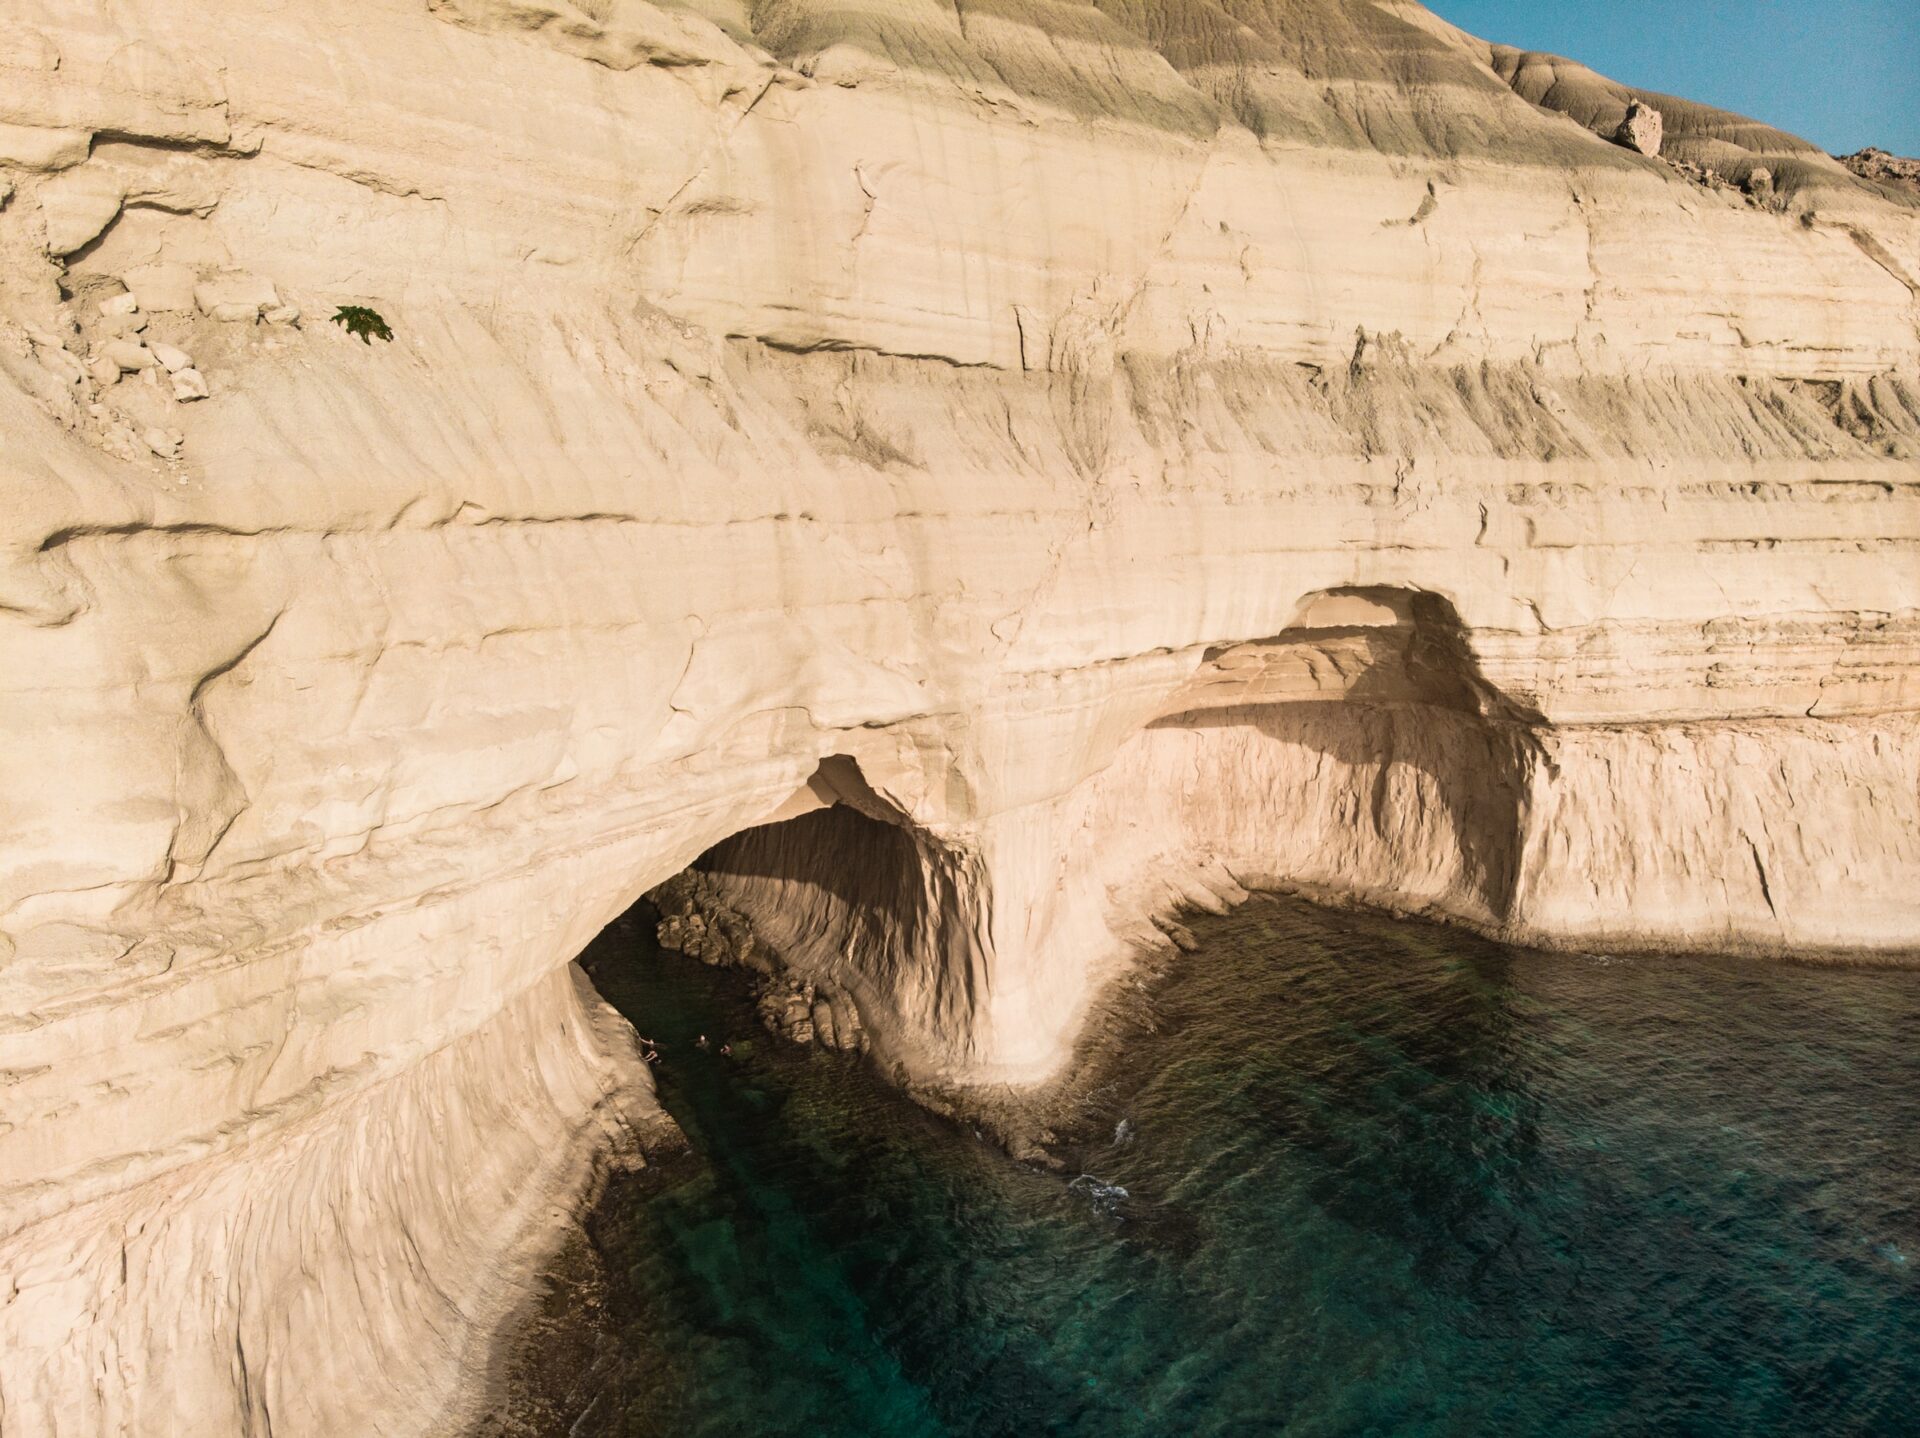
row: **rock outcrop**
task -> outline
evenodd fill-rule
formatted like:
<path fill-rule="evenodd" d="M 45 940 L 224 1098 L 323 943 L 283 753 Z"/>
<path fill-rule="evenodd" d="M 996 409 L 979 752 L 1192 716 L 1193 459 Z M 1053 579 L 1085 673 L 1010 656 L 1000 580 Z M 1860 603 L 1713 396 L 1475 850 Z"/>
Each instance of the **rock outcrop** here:
<path fill-rule="evenodd" d="M 519 1256 L 564 1214 L 595 1150 L 651 1120 L 646 1070 L 567 965 L 598 928 L 690 862 L 813 994 L 840 995 L 876 1059 L 913 1083 L 1030 1083 L 1057 1071 L 1099 988 L 1178 910 L 1272 884 L 1444 917 L 1527 942 L 1844 957 L 1908 954 L 1920 925 L 1920 209 L 1789 135 L 1463 35 L 1407 0 L 1164 6 L 796 0 L 317 0 L 297 5 L 23 0 L 0 17 L 0 784 L 0 1424 L 16 1433 L 410 1433 L 457 1422 Z M 1636 98 L 1666 118 L 1661 160 L 1608 142 Z M 393 340 L 367 345 L 324 319 L 347 306 L 382 315 Z"/>
<path fill-rule="evenodd" d="M 1664 130 L 1663 118 L 1660 112 L 1636 98 L 1629 102 L 1626 113 L 1613 135 L 1615 142 L 1651 158 L 1660 154 Z"/>
<path fill-rule="evenodd" d="M 1868 147 L 1849 155 L 1838 157 L 1840 163 L 1853 173 L 1865 179 L 1893 188 L 1896 193 L 1920 200 L 1920 160 L 1894 155 L 1874 147 Z"/>

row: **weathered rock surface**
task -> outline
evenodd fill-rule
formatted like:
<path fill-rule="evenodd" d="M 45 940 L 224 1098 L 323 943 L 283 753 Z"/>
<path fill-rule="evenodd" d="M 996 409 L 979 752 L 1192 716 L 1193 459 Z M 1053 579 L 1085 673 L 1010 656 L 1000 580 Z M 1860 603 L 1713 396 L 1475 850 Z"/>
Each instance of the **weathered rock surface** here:
<path fill-rule="evenodd" d="M 1894 155 L 1874 147 L 1869 147 L 1838 159 L 1840 163 L 1853 173 L 1865 179 L 1894 187 L 1898 191 L 1920 199 L 1920 160 Z"/>
<path fill-rule="evenodd" d="M 826 1048 L 861 1053 L 868 1049 L 857 1006 L 850 996 L 825 980 L 795 976 L 783 956 L 760 941 L 750 920 L 728 903 L 734 877 L 690 869 L 650 891 L 646 897 L 661 913 L 655 937 L 663 947 L 692 956 L 707 964 L 749 968 L 756 973 L 757 1008 L 768 1031 L 800 1044 L 817 1043 Z"/>
<path fill-rule="evenodd" d="M 1663 117 L 1660 112 L 1636 98 L 1629 103 L 1626 113 L 1613 136 L 1615 142 L 1651 158 L 1660 154 L 1664 131 Z"/>
<path fill-rule="evenodd" d="M 690 861 L 785 965 L 799 1028 L 853 1015 L 873 1055 L 912 1083 L 1028 1083 L 1056 1070 L 1100 985 L 1177 910 L 1272 883 L 1437 915 L 1531 942 L 1855 957 L 1910 952 L 1920 931 L 1920 210 L 1780 131 L 1466 37 L 1405 0 L 1198 8 L 702 0 L 534 6 L 478 0 L 322 0 L 300 5 L 24 2 L 0 23 L 0 648 L 0 1422 L 8 1433 L 409 1433 L 453 1423 L 519 1246 L 552 1229 L 596 1146 L 649 1113 L 646 1072 L 566 969 L 593 932 Z M 1665 116 L 1661 162 L 1608 142 L 1635 98 Z M 184 392 L 113 345 L 190 356 L 208 397 Z M 372 307 L 396 333 L 377 347 L 309 319 Z M 110 333 L 99 302 L 126 291 L 145 329 Z M 1688 183 L 1665 159 L 1725 176 L 1726 190 Z"/>

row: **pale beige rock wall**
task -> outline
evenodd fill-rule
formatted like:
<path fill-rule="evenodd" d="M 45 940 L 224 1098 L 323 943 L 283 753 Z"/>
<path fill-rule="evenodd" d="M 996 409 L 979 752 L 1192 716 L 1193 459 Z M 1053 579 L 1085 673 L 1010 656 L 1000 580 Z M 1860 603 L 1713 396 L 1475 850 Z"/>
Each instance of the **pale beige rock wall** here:
<path fill-rule="evenodd" d="M 1811 162 L 1777 212 L 1693 184 L 1521 99 L 1473 43 L 1406 4 L 1249 7 L 1245 33 L 1189 33 L 1121 7 L 556 4 L 350 0 L 286 6 L 26 2 L 0 23 L 0 1019 L 0 1425 L 11 1432 L 413 1432 L 448 1418 L 516 1241 L 619 1109 L 645 1110 L 615 1036 L 587 1024 L 563 967 L 601 925 L 719 840 L 821 801 L 795 795 L 836 754 L 861 776 L 826 795 L 894 825 L 896 920 L 829 887 L 873 852 L 762 836 L 791 862 L 740 885 L 743 904 L 785 914 L 796 959 L 842 981 L 886 1062 L 943 1081 L 1038 1078 L 1058 1066 L 1098 985 L 1166 907 L 1281 881 L 1555 942 L 1886 954 L 1919 939 L 1920 352 L 1917 215 Z M 377 307 L 397 337 L 369 347 L 324 322 L 341 303 Z M 119 342 L 157 359 L 108 385 L 94 363 Z M 161 346 L 189 358 L 209 397 L 179 400 Z"/>

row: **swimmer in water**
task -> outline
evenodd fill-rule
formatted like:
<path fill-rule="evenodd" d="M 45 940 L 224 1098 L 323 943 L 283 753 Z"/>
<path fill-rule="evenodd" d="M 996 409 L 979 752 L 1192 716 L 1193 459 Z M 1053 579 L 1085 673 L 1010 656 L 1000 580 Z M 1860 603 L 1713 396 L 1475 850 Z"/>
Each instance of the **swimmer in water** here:
<path fill-rule="evenodd" d="M 718 1052 L 723 1056 L 731 1056 L 732 1050 L 730 1044 L 722 1044 Z"/>
<path fill-rule="evenodd" d="M 696 1041 L 696 1047 L 703 1050 L 707 1049 L 709 1045 L 707 1037 L 703 1034 L 699 1035 Z"/>

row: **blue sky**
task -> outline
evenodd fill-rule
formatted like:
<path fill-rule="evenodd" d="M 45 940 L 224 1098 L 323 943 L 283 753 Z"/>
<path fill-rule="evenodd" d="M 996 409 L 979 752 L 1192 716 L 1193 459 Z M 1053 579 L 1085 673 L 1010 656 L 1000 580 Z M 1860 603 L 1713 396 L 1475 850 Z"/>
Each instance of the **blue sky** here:
<path fill-rule="evenodd" d="M 1920 158 L 1920 0 L 1576 0 L 1425 0 L 1430 9 L 1482 39 L 1568 55 L 1625 84 L 1675 94 L 1739 112 L 1802 136 L 1836 153 L 1847 153 L 1869 144 Z"/>

